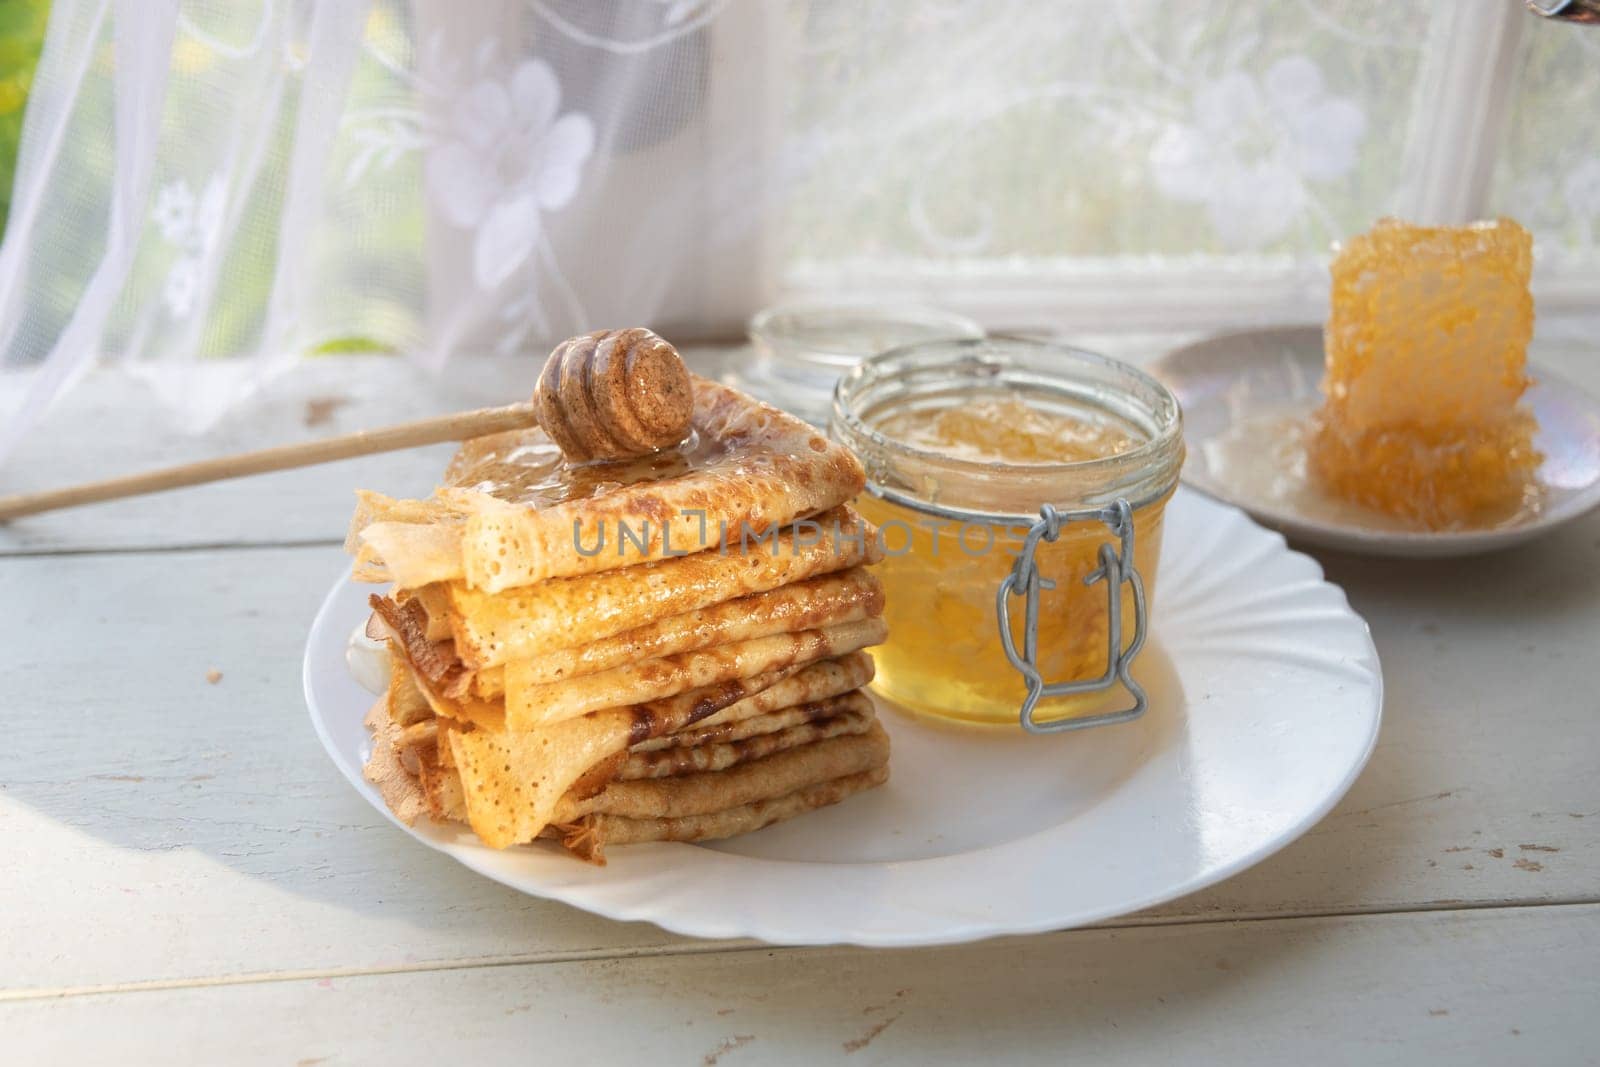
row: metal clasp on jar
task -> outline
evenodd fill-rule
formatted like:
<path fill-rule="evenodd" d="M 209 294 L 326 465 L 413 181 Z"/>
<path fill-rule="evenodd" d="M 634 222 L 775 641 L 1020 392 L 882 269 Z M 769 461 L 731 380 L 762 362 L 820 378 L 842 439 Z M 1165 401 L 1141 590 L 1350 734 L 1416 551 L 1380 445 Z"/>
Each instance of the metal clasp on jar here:
<path fill-rule="evenodd" d="M 1002 581 L 997 594 L 996 607 L 1001 643 L 1007 658 L 1026 680 L 1027 694 L 1020 708 L 1019 722 L 1026 731 L 1038 734 L 1062 732 L 1131 721 L 1142 715 L 1149 704 L 1145 692 L 1130 675 L 1130 665 L 1146 641 L 1147 617 L 1144 586 L 1134 561 L 1134 528 L 1132 508 L 1124 498 L 1104 508 L 1063 512 L 1048 504 L 1041 506 L 1039 519 L 1030 527 L 1011 573 Z M 1103 523 L 1119 539 L 1120 550 L 1109 543 L 1099 546 L 1099 568 L 1084 578 L 1085 586 L 1104 580 L 1107 588 L 1108 652 L 1106 674 L 1096 679 L 1046 683 L 1037 667 L 1038 619 L 1041 590 L 1054 587 L 1054 582 L 1041 576 L 1034 557 L 1040 541 L 1055 542 L 1066 524 L 1093 521 Z M 1120 681 L 1133 698 L 1133 706 L 1119 711 L 1039 723 L 1032 715 L 1040 700 L 1107 690 Z M 1122 584 L 1131 584 L 1134 604 L 1134 633 L 1127 650 L 1122 649 Z M 1011 631 L 1009 599 L 1013 594 L 1025 596 L 1022 653 L 1018 653 Z"/>

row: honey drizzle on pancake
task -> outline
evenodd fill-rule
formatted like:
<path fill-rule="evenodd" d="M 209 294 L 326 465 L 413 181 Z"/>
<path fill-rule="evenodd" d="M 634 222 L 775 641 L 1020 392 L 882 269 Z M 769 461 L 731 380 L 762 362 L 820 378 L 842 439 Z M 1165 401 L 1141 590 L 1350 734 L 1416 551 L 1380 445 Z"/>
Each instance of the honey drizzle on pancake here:
<path fill-rule="evenodd" d="M 694 431 L 677 446 L 636 459 L 572 463 L 542 431 L 532 428 L 485 436 L 464 442 L 444 473 L 447 485 L 484 492 L 510 503 L 547 507 L 571 501 L 590 499 L 626 485 L 678 477 L 711 465 L 729 450 L 730 439 L 711 440 Z"/>

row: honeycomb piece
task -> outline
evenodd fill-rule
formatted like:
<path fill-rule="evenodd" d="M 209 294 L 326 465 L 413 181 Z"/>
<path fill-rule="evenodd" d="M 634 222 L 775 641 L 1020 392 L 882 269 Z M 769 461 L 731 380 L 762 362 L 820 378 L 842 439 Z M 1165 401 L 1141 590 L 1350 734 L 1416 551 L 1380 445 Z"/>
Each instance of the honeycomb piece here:
<path fill-rule="evenodd" d="M 1531 237 L 1519 224 L 1507 219 L 1461 227 L 1419 227 L 1387 218 L 1343 248 L 1332 263 L 1332 309 L 1325 333 L 1324 403 L 1314 417 L 1308 441 L 1308 470 L 1330 493 L 1428 529 L 1465 528 L 1493 523 L 1514 514 L 1527 501 L 1541 457 L 1531 444 L 1536 423 L 1518 401 L 1528 385 L 1525 350 L 1532 333 L 1533 307 L 1527 284 L 1531 268 Z"/>

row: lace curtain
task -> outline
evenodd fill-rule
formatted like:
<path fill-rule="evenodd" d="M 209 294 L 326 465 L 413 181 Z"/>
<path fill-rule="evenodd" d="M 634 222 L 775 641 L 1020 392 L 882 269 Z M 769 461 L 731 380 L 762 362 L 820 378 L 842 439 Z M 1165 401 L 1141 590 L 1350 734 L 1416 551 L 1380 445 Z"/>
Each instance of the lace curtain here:
<path fill-rule="evenodd" d="M 733 328 L 754 302 L 751 242 L 763 205 L 764 117 L 767 6 L 669 0 L 612 4 L 405 0 L 56 0 L 27 118 L 11 219 L 0 255 L 0 363 L 10 369 L 0 407 L 0 454 L 17 439 L 54 395 L 97 358 L 122 360 L 146 377 L 168 407 L 197 429 L 305 353 L 371 348 L 406 352 L 435 366 L 458 350 L 536 348 L 599 323 L 648 322 L 683 333 Z M 727 38 L 743 45 L 731 55 L 717 51 Z"/>
<path fill-rule="evenodd" d="M 1134 295 L 1154 267 L 1204 285 L 1254 263 L 1314 294 L 1330 242 L 1388 212 L 1428 214 L 1416 185 L 1429 130 L 1458 104 L 1437 94 L 1452 19 L 1504 19 L 1506 67 L 1481 120 L 1492 163 L 1476 210 L 1513 213 L 1536 228 L 1542 264 L 1568 265 L 1587 295 L 1600 233 L 1600 110 L 1569 104 L 1600 99 L 1600 33 L 1509 20 L 1510 0 L 1070 0 L 473 0 L 56 0 L 28 112 L 0 268 L 0 459 L 52 399 L 97 358 L 135 367 L 179 420 L 198 429 L 309 352 L 398 351 L 437 367 L 458 351 L 538 351 L 581 329 L 646 322 L 677 338 L 737 335 L 746 315 L 788 289 L 860 295 L 869 282 L 939 300 L 1104 266 Z"/>

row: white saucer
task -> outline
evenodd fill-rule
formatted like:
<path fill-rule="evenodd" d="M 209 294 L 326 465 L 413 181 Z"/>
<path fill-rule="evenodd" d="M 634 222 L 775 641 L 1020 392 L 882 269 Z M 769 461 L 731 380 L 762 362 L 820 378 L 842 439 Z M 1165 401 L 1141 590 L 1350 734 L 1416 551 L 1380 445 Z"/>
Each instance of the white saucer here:
<path fill-rule="evenodd" d="M 1492 528 L 1435 532 L 1411 530 L 1387 516 L 1327 497 L 1307 483 L 1298 430 L 1304 418 L 1321 400 L 1318 390 L 1323 370 L 1323 344 L 1320 326 L 1265 329 L 1219 336 L 1171 352 L 1150 369 L 1174 392 L 1183 408 L 1188 456 L 1183 475 L 1184 483 L 1249 512 L 1253 517 L 1303 543 L 1365 554 L 1414 558 L 1463 556 L 1509 547 L 1531 539 L 1600 505 L 1600 401 L 1551 371 L 1534 366 L 1526 401 L 1540 424 L 1535 444 L 1546 456 L 1538 474 L 1543 497 L 1538 508 Z"/>
<path fill-rule="evenodd" d="M 675 932 L 706 937 L 750 937 L 787 944 L 923 945 L 1072 927 L 1144 908 L 1205 887 L 1258 862 L 1312 827 L 1349 788 L 1372 750 L 1380 720 L 1381 676 L 1367 627 L 1315 563 L 1232 508 L 1181 489 L 1171 502 L 1154 610 L 1154 638 L 1134 668 L 1151 695 L 1151 710 L 1135 723 L 1047 737 L 932 726 L 884 707 L 881 715 L 893 738 L 892 779 L 885 787 L 774 827 L 714 845 L 654 844 L 614 848 L 607 868 L 590 867 L 545 843 L 495 852 L 461 828 L 421 823 L 405 832 L 500 883 L 617 919 L 650 921 Z M 368 590 L 340 577 L 311 626 L 303 676 L 312 721 L 335 763 L 371 805 L 388 810 L 360 772 L 371 745 L 361 721 L 373 698 L 346 673 L 345 637 L 365 614 Z"/>

